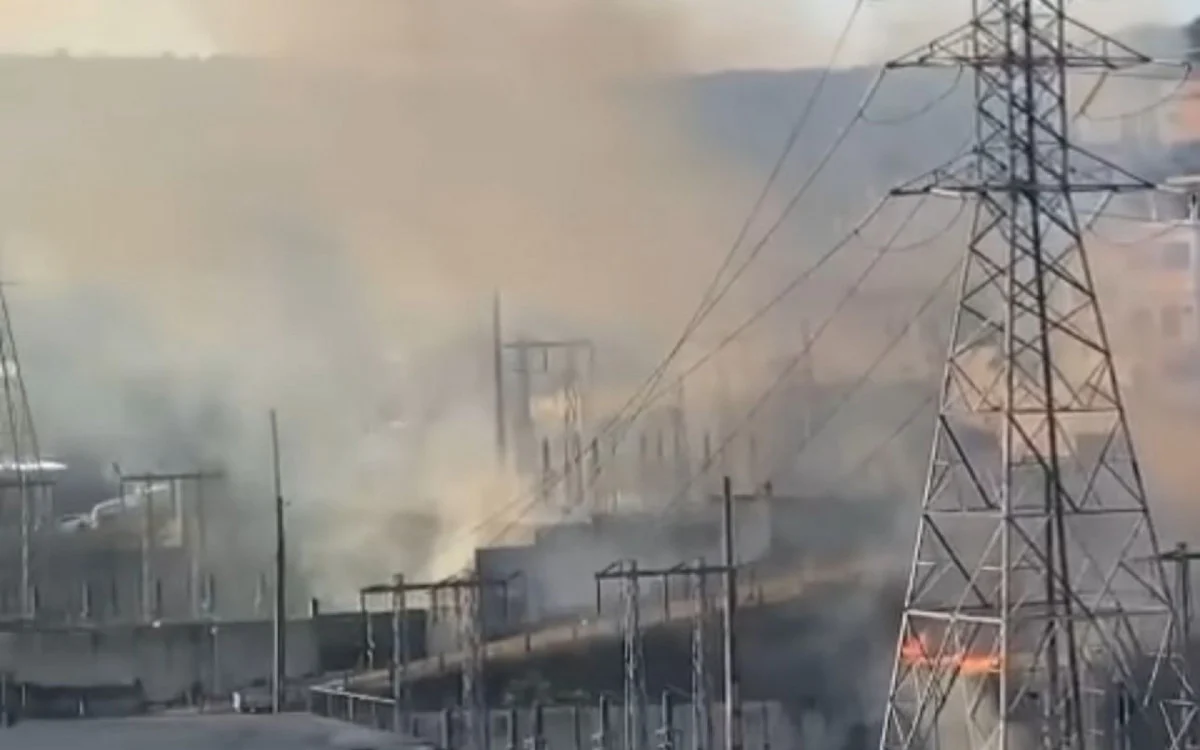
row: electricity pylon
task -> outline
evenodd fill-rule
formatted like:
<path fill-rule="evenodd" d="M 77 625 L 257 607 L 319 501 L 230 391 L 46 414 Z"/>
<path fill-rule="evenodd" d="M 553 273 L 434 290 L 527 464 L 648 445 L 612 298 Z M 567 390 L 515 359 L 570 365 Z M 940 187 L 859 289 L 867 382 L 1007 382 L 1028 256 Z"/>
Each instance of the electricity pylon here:
<path fill-rule="evenodd" d="M 1182 746 L 1193 711 L 1186 707 L 1162 723 L 1168 704 L 1157 681 L 1169 675 L 1169 690 L 1191 696 L 1181 669 L 1166 656 L 1171 624 L 1168 590 L 1161 562 L 1144 563 L 1159 551 L 1083 243 L 1075 195 L 1104 196 L 1152 185 L 1071 144 L 1067 75 L 1082 68 L 1109 71 L 1146 64 L 1151 60 L 1065 16 L 1066 0 L 974 0 L 971 21 L 889 67 L 965 67 L 975 80 L 975 143 L 962 157 L 894 191 L 899 195 L 946 195 L 974 201 L 974 210 L 940 396 L 940 406 L 882 733 L 881 750 L 1052 748 L 1056 750 L 1115 749 L 1149 738 L 1165 748 Z"/>

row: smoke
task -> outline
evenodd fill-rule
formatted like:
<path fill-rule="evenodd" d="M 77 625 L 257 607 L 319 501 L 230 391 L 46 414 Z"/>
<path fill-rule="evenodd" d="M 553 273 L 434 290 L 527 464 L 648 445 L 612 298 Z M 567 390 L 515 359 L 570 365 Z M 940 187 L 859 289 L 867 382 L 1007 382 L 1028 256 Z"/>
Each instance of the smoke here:
<path fill-rule="evenodd" d="M 200 16 L 218 49 L 258 49 L 272 59 L 9 61 L 0 72 L 8 90 L 29 92 L 6 125 L 12 167 L 4 181 L 5 275 L 21 283 L 11 291 L 34 407 L 50 451 L 82 448 L 129 470 L 212 463 L 232 473 L 234 500 L 248 518 L 265 518 L 270 499 L 267 411 L 279 411 L 295 549 L 318 594 L 344 590 L 397 569 L 419 570 L 433 547 L 465 550 L 475 540 L 460 532 L 398 548 L 394 542 L 407 514 L 435 515 L 442 529 L 465 529 L 513 499 L 516 480 L 493 470 L 487 308 L 495 287 L 511 301 L 511 334 L 590 334 L 645 371 L 645 353 L 660 351 L 690 310 L 744 204 L 737 173 L 680 135 L 679 112 L 627 92 L 672 67 L 676 40 L 667 15 L 572 3 L 547 8 L 519 3 L 381 4 L 367 13 L 291 3 L 254 5 L 205 4 Z"/>

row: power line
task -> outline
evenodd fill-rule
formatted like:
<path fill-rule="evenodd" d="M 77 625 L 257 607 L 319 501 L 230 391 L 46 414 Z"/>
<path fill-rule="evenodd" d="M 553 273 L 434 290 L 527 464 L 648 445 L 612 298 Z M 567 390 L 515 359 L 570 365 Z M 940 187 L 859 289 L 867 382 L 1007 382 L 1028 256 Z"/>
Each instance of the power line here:
<path fill-rule="evenodd" d="M 761 239 L 753 245 L 747 257 L 723 285 L 721 280 L 741 248 L 771 189 L 777 180 L 787 159 L 814 108 L 816 100 L 826 84 L 835 61 L 864 2 L 858 0 L 835 47 L 834 54 L 824 71 L 791 133 L 758 198 L 684 330 L 665 356 L 605 427 L 600 430 L 600 436 L 607 437 L 610 432 L 627 428 L 646 409 L 635 407 L 635 417 L 623 418 L 624 413 L 649 391 L 656 387 L 688 341 L 753 263 L 829 164 L 833 157 L 847 139 L 882 83 L 883 72 L 877 77 L 848 123 L 841 129 L 829 147 Z"/>
<path fill-rule="evenodd" d="M 814 265 L 806 268 L 747 318 L 712 349 L 679 376 L 671 385 L 653 393 L 641 409 L 646 408 L 699 369 L 782 302 L 818 269 L 840 251 L 872 222 L 889 200 L 886 196 L 840 241 L 823 254 Z M 801 360 L 821 339 L 831 323 L 844 309 L 887 253 L 905 251 L 930 244 L 948 232 L 962 215 L 962 207 L 946 225 L 933 234 L 920 240 L 897 246 L 895 242 L 915 217 L 924 203 L 923 197 L 916 204 L 887 241 L 880 246 L 876 254 L 835 305 L 834 309 L 818 326 L 813 335 L 784 371 L 785 376 L 795 369 Z M 537 498 L 530 498 L 515 516 L 491 538 L 492 542 L 506 535 L 537 502 Z M 691 487 L 699 475 L 693 475 L 681 494 L 674 497 L 665 508 L 670 509 Z M 712 457 L 720 456 L 722 451 L 718 450 Z M 781 386 L 783 381 L 779 381 L 774 387 Z"/>
<path fill-rule="evenodd" d="M 959 86 L 965 74 L 960 68 L 950 86 L 942 93 L 917 109 L 905 114 L 884 118 L 868 118 L 864 112 L 863 120 L 866 124 L 880 126 L 892 126 L 906 123 L 916 119 L 928 113 L 952 96 Z"/>
<path fill-rule="evenodd" d="M 732 277 L 722 286 L 721 278 L 731 265 L 749 232 L 815 108 L 816 103 L 827 84 L 837 60 L 864 5 L 866 0 L 857 0 L 835 44 L 830 58 L 786 140 L 782 151 L 728 252 L 702 297 L 688 324 L 664 357 L 621 407 L 593 436 L 594 444 L 620 430 L 615 443 L 622 442 L 630 425 L 647 410 L 647 402 L 634 406 L 659 384 L 672 363 L 695 332 L 759 255 L 848 138 L 853 127 L 860 119 L 882 82 L 883 70 L 876 78 L 849 121 L 840 132 L 762 239 L 754 245 L 748 258 L 736 269 Z M 524 496 L 523 491 L 496 513 L 471 528 L 469 533 L 473 536 L 521 501 Z M 553 473 L 540 487 L 551 489 L 564 480 L 567 471 Z M 577 469 L 585 451 L 570 460 L 572 469 Z M 537 503 L 536 495 L 520 510 L 522 515 Z M 631 416 L 625 416 L 632 406 L 635 410 Z"/>
<path fill-rule="evenodd" d="M 671 385 L 653 393 L 643 408 L 647 407 L 697 371 L 738 338 L 790 295 L 822 265 L 839 252 L 871 222 L 889 199 L 885 197 L 859 224 L 838 243 L 823 254 L 816 264 L 807 268 L 796 276 L 770 299 L 756 310 L 713 348 L 681 374 Z M 887 243 L 882 244 L 870 262 L 836 303 L 833 311 L 827 315 L 803 349 L 796 356 L 791 367 L 793 369 L 812 347 L 818 343 L 828 327 L 855 295 L 888 252 L 911 249 L 920 245 L 930 243 L 949 230 L 958 217 L 935 235 L 899 248 L 894 245 L 894 241 L 904 230 L 916 215 L 924 201 L 918 200 L 915 209 L 908 214 Z M 502 537 L 520 520 L 520 515 L 507 524 L 493 539 Z M 536 503 L 536 498 L 530 500 L 522 510 L 526 511 Z"/>
<path fill-rule="evenodd" d="M 1151 112 L 1178 98 L 1183 89 L 1190 82 L 1194 67 L 1190 62 L 1184 61 L 1169 67 L 1178 67 L 1182 70 L 1182 74 L 1171 91 L 1150 104 L 1140 108 L 1110 115 L 1094 116 L 1087 114 L 1101 88 L 1108 79 L 1121 77 L 1130 78 L 1130 76 L 1118 76 L 1103 72 L 1099 74 L 1096 84 L 1086 97 L 1076 117 L 1082 117 L 1092 122 L 1109 122 L 1127 119 Z M 1160 81 L 1164 79 L 1149 79 Z"/>
<path fill-rule="evenodd" d="M 792 357 L 776 377 L 716 448 L 663 509 L 663 516 L 689 493 L 696 481 L 710 470 L 715 460 L 720 457 L 745 426 L 749 424 L 770 399 L 784 384 L 811 349 L 819 340 L 832 322 L 859 290 L 884 256 L 893 249 L 892 243 L 917 214 L 924 201 L 918 201 L 917 205 L 894 234 L 889 242 L 884 244 L 880 251 L 840 298 L 833 311 L 823 319 L 813 336 L 797 354 Z M 895 347 L 918 317 L 931 305 L 953 275 L 953 268 L 951 274 L 942 280 L 918 309 L 904 330 L 894 338 L 885 351 L 885 356 Z M 926 245 L 945 234 L 958 219 L 936 234 L 923 241 Z M 879 364 L 875 364 L 868 372 L 872 372 Z"/>
<path fill-rule="evenodd" d="M 924 414 L 926 409 L 936 401 L 935 396 L 931 395 L 924 399 L 879 443 L 848 470 L 839 474 L 837 478 L 827 485 L 832 488 L 846 481 L 859 474 L 881 456 L 885 450 L 916 422 L 917 418 Z"/>
<path fill-rule="evenodd" d="M 870 379 L 887 358 L 908 334 L 917 321 L 932 305 L 954 277 L 958 264 L 943 278 L 913 314 L 903 328 L 895 335 L 884 349 L 869 366 L 831 413 L 801 445 L 794 455 L 802 453 L 831 422 L 833 418 Z M 713 452 L 713 458 L 721 455 L 737 436 L 743 428 L 749 424 L 765 404 L 769 398 L 786 380 L 802 359 L 798 357 L 793 359 L 764 395 L 758 400 L 733 431 L 722 441 L 718 450 Z M 690 490 L 691 484 L 704 472 L 697 472 L 686 489 Z M 671 500 L 673 504 L 687 493 L 679 493 Z M 712 460 L 705 462 L 704 470 L 711 468 Z"/>

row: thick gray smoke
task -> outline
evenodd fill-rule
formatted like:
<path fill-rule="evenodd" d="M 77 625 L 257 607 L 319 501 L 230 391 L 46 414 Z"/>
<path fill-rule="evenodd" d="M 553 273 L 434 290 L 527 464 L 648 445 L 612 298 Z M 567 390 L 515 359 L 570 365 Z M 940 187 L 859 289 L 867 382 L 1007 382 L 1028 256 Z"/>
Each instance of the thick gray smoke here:
<path fill-rule="evenodd" d="M 11 290 L 38 416 L 51 449 L 93 452 L 130 470 L 213 462 L 233 473 L 237 505 L 256 518 L 269 506 L 266 412 L 278 408 L 283 429 L 286 483 L 302 562 L 322 594 L 428 562 L 430 545 L 457 563 L 489 531 L 464 533 L 518 494 L 515 478 L 493 470 L 487 333 L 490 292 L 504 289 L 515 334 L 594 336 L 610 364 L 596 412 L 617 404 L 681 327 L 742 218 L 762 164 L 716 147 L 711 129 L 740 131 L 765 111 L 784 129 L 809 89 L 788 82 L 781 95 L 763 103 L 733 95 L 716 116 L 657 89 L 672 72 L 709 63 L 698 18 L 675 7 L 522 2 L 359 3 L 213 1 L 181 4 L 197 38 L 235 57 L 205 60 L 8 60 L 0 68 L 0 81 L 15 102 L 0 127 L 7 168 L 0 182 L 7 242 L 1 258 L 6 276 L 23 284 Z M 739 291 L 702 341 L 711 342 L 813 251 L 846 227 L 830 227 L 830 207 L 864 203 L 860 184 L 876 182 L 882 158 L 902 177 L 918 171 L 868 131 L 826 175 L 839 186 L 836 200 L 814 190 L 803 235 Z M 785 314 L 767 336 L 731 351 L 721 363 L 738 406 L 770 377 L 781 337 L 792 352 L 799 337 Z M 816 367 L 829 379 L 860 372 L 885 338 L 877 319 L 867 316 L 830 338 Z M 858 91 L 846 88 L 816 120 L 801 163 L 810 166 Z M 829 306 L 866 256 L 860 252 L 849 266 L 830 275 L 802 315 Z M 435 517 L 446 535 L 394 545 L 403 529 L 430 523 L 408 514 Z M 775 155 L 782 132 L 746 146 Z M 916 240 L 944 226 L 940 218 L 909 233 Z M 703 385 L 688 394 L 699 405 L 715 400 Z M 784 196 L 800 180 L 793 170 L 780 190 Z"/>
<path fill-rule="evenodd" d="M 215 463 L 233 474 L 237 506 L 256 519 L 270 507 L 266 411 L 278 408 L 297 551 L 321 594 L 400 568 L 421 568 L 433 539 L 412 547 L 393 544 L 407 512 L 434 515 L 448 528 L 467 528 L 515 496 L 515 482 L 492 468 L 488 326 L 490 293 L 500 287 L 513 302 L 513 333 L 594 335 L 602 346 L 621 339 L 642 372 L 644 353 L 662 350 L 710 273 L 742 203 L 739 174 L 680 135 L 679 112 L 621 90 L 654 77 L 672 54 L 671 27 L 639 13 L 569 3 L 550 13 L 512 3 L 415 4 L 402 19 L 382 5 L 375 15 L 288 7 L 211 19 L 212 39 L 249 39 L 241 48 L 251 52 L 268 29 L 284 33 L 270 60 L 8 60 L 0 68 L 2 85 L 22 98 L 2 127 L 9 169 L 3 179 L 6 275 L 22 284 L 11 291 L 34 404 L 49 450 L 86 449 L 129 470 Z M 401 21 L 412 36 L 364 43 Z M 437 542 L 465 552 L 476 539 L 458 533 Z M 309 45 L 304 29 L 336 32 Z"/>

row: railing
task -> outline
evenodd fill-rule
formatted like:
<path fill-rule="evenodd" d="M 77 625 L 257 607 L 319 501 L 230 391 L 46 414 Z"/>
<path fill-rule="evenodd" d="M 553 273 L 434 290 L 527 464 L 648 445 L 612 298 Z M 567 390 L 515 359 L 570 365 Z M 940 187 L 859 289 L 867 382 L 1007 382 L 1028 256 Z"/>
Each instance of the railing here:
<path fill-rule="evenodd" d="M 619 744 L 623 718 L 620 702 L 613 702 L 607 706 L 575 704 L 487 711 L 485 746 L 491 750 L 522 750 L 539 747 L 554 750 L 590 750 L 595 747 L 613 747 Z M 709 729 L 703 734 L 697 734 L 696 715 L 689 703 L 664 701 L 658 706 L 645 706 L 644 718 L 647 739 L 656 738 L 649 746 L 722 750 L 723 711 L 720 702 L 710 705 Z M 391 731 L 395 725 L 394 703 L 390 700 L 321 687 L 310 689 L 310 711 L 317 715 L 381 731 Z M 796 733 L 777 704 L 747 702 L 742 704 L 741 736 L 746 750 L 790 750 L 796 746 Z M 414 746 L 461 750 L 467 746 L 468 726 L 462 711 L 456 709 L 439 711 L 416 711 L 403 720 L 404 734 Z"/>
<path fill-rule="evenodd" d="M 309 689 L 309 712 L 315 715 L 324 717 L 383 731 L 395 731 L 395 713 L 393 700 L 327 687 L 314 687 Z"/>

